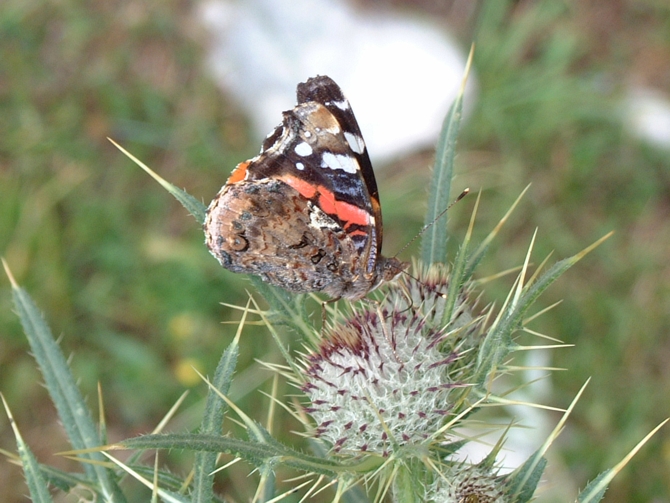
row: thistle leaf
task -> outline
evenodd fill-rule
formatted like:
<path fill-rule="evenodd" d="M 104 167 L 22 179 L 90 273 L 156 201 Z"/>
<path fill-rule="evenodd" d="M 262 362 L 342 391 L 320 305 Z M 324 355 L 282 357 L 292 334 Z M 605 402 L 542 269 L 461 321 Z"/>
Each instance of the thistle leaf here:
<path fill-rule="evenodd" d="M 22 437 L 4 397 L 0 394 L 3 403 L 15 435 L 19 456 L 32 501 L 38 503 L 52 503 L 53 501 L 49 492 L 45 478 L 43 476 L 40 466 L 31 450 L 25 442 Z"/>
<path fill-rule="evenodd" d="M 40 311 L 28 293 L 17 285 L 4 259 L 3 264 L 12 285 L 12 293 L 15 306 L 33 355 L 43 375 L 46 387 L 57 410 L 61 422 L 74 449 L 79 450 L 95 448 L 101 445 L 97 429 L 85 402 L 77 386 L 66 360 Z M 116 482 L 114 473 L 99 464 L 83 463 L 83 468 L 92 486 L 96 487 L 105 501 L 122 503 L 126 501 Z M 102 454 L 92 453 L 87 456 L 90 460 L 103 461 Z"/>
<path fill-rule="evenodd" d="M 421 252 L 422 260 L 425 264 L 446 263 L 447 257 L 447 241 L 448 237 L 446 223 L 436 221 L 444 209 L 448 207 L 454 163 L 456 141 L 462 115 L 463 97 L 473 55 L 474 46 L 470 53 L 460 91 L 445 118 L 436 148 L 436 155 L 432 181 L 425 221 L 427 229 L 422 238 L 422 248 Z"/>

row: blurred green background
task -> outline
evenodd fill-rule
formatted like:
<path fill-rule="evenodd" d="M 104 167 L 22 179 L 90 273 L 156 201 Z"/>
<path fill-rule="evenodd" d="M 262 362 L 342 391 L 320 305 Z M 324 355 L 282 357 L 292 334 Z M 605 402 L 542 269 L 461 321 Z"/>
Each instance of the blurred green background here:
<path fill-rule="evenodd" d="M 181 206 L 105 139 L 110 135 L 168 180 L 208 203 L 236 163 L 258 152 L 242 112 L 215 87 L 204 65 L 205 36 L 190 2 L 111 2 L 5 0 L 0 7 L 0 253 L 45 313 L 94 409 L 99 381 L 102 385 L 110 441 L 150 431 L 185 388 L 194 387 L 172 430 L 197 426 L 200 401 L 205 392 L 190 366 L 210 375 L 237 327 L 220 323 L 239 319 L 240 314 L 219 303 L 246 303 L 247 280 L 221 269 L 204 247 L 202 232 Z M 670 5 L 667 0 L 517 1 L 370 0 L 358 2 L 365 7 L 394 6 L 419 11 L 452 26 L 464 49 L 477 42 L 474 65 L 480 84 L 478 100 L 460 135 L 454 193 L 467 186 L 483 193 L 477 228 L 480 237 L 490 230 L 528 182 L 531 189 L 485 259 L 479 277 L 520 265 L 535 227 L 539 229 L 534 263 L 553 250 L 556 260 L 571 255 L 613 229 L 615 236 L 562 277 L 538 303 L 538 309 L 562 299 L 563 303 L 534 323 L 533 328 L 576 346 L 554 352 L 552 365 L 569 371 L 553 373 L 554 392 L 541 402 L 565 408 L 588 377 L 593 379 L 552 454 L 553 475 L 578 487 L 618 461 L 650 430 L 670 414 L 670 198 L 670 153 L 643 144 L 627 133 L 623 103 L 631 85 L 649 85 L 670 96 Z M 9 283 L 5 278 L 0 294 L 0 385 L 26 439 L 41 460 L 61 467 L 74 466 L 52 454 L 68 448 L 12 307 Z M 428 151 L 377 171 L 385 219 L 385 252 L 390 255 L 415 235 L 422 223 L 431 158 Z M 670 502 L 670 435 L 666 427 L 649 442 L 612 485 L 605 502 Z M 245 327 L 236 397 L 245 410 L 266 410 L 267 401 L 255 388 L 269 389 L 270 374 L 259 369 L 253 358 L 278 361 L 267 333 L 257 327 Z M 5 501 L 21 501 L 20 470 L 5 460 L 0 471 L 0 493 Z M 454 208 L 450 218 L 455 237 L 462 236 L 475 199 L 471 197 Z M 244 469 L 236 480 L 222 480 L 220 490 L 241 501 L 248 496 Z M 488 284 L 484 301 L 503 301 L 511 278 Z M 12 451 L 16 446 L 5 415 L 0 413 L 0 447 Z M 401 258 L 415 254 L 418 243 Z"/>

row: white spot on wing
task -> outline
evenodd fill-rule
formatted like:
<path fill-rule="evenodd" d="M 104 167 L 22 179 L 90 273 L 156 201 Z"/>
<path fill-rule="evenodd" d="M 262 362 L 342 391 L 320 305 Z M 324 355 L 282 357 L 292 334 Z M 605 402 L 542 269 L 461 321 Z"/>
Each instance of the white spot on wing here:
<path fill-rule="evenodd" d="M 309 207 L 310 225 L 318 229 L 322 229 L 326 228 L 338 231 L 342 229 L 339 224 L 314 204 L 310 202 L 308 204 Z"/>
<path fill-rule="evenodd" d="M 296 154 L 302 157 L 308 156 L 312 154 L 313 150 L 311 146 L 308 143 L 304 142 L 300 142 L 294 149 Z"/>
<path fill-rule="evenodd" d="M 303 163 L 299 162 L 298 161 L 295 165 L 295 167 L 299 170 L 304 170 L 305 167 Z"/>
<path fill-rule="evenodd" d="M 336 170 L 340 169 L 348 173 L 354 174 L 361 169 L 355 158 L 345 155 L 339 155 L 329 152 L 325 152 L 322 157 L 321 167 L 328 168 Z"/>
<path fill-rule="evenodd" d="M 351 108 L 350 107 L 348 100 L 345 99 L 344 101 L 336 101 L 332 102 L 332 104 L 344 111 L 345 111 Z"/>
<path fill-rule="evenodd" d="M 362 138 L 354 134 L 345 131 L 344 134 L 346 140 L 352 150 L 358 154 L 362 154 L 365 149 L 365 144 Z"/>
<path fill-rule="evenodd" d="M 304 135 L 305 138 L 310 138 L 312 135 L 313 134 L 309 131 L 304 131 L 303 135 Z"/>

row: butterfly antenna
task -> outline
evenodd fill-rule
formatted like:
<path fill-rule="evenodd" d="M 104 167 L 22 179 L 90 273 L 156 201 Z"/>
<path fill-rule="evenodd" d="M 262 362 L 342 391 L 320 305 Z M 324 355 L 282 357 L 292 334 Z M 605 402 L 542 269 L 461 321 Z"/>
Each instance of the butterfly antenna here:
<path fill-rule="evenodd" d="M 443 210 L 430 222 L 424 225 L 420 231 L 396 253 L 393 257 L 395 258 L 407 248 L 427 230 L 431 227 L 443 216 L 457 203 L 461 200 L 470 192 L 470 188 L 465 188 L 461 193 L 456 199 Z"/>

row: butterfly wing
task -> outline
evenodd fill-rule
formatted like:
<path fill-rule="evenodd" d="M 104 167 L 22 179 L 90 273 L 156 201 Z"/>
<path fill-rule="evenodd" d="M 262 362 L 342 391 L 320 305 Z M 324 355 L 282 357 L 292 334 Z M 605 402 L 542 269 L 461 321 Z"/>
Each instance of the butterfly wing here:
<path fill-rule="evenodd" d="M 219 194 L 210 205 L 205 226 L 208 247 L 223 266 L 233 271 L 259 275 L 266 281 L 295 292 L 322 291 L 335 298 L 359 299 L 386 278 L 379 270 L 389 260 L 381 258 L 381 216 L 378 192 L 369 157 L 357 123 L 348 102 L 335 82 L 322 75 L 298 86 L 298 106 L 283 113 L 283 121 L 264 141 L 259 155 L 238 165 Z"/>
<path fill-rule="evenodd" d="M 354 242 L 359 253 L 365 257 L 364 273 L 369 274 L 374 270 L 381 247 L 382 235 L 382 223 L 378 191 L 371 164 L 361 132 L 350 106 L 338 85 L 327 76 L 318 76 L 298 85 L 298 105 L 293 109 L 284 113 L 283 121 L 264 142 L 259 156 L 240 166 L 244 173 L 233 173 L 230 179 L 260 180 L 270 178 L 281 179 L 315 204 L 340 225 Z"/>
<path fill-rule="evenodd" d="M 382 227 L 381 210 L 377 185 L 372 166 L 363 137 L 351 106 L 338 85 L 329 76 L 318 76 L 303 83 L 299 84 L 297 90 L 298 103 L 316 102 L 323 104 L 339 123 L 345 140 L 350 150 L 348 154 L 355 157 L 360 167 L 359 174 L 363 179 L 371 205 L 372 212 L 375 218 L 378 229 L 378 244 L 381 248 Z"/>

